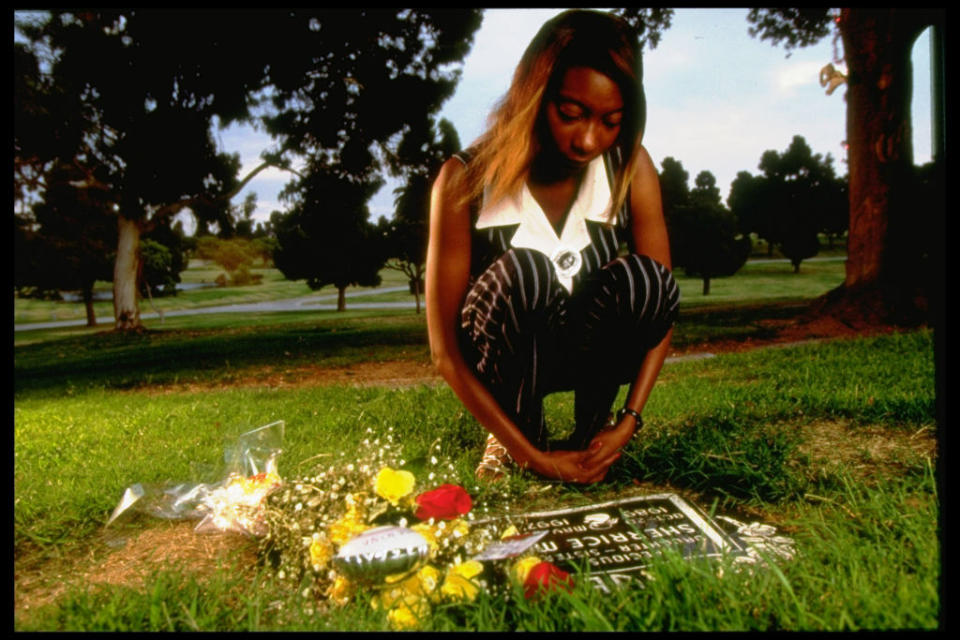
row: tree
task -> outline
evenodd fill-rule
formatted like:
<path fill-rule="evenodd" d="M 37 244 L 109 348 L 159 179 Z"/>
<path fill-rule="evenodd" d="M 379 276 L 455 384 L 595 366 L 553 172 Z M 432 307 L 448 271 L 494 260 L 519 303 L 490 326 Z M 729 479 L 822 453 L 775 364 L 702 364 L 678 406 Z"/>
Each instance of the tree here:
<path fill-rule="evenodd" d="M 767 180 L 762 176 L 755 176 L 746 171 L 740 171 L 732 183 L 727 201 L 727 206 L 737 219 L 738 230 L 742 233 L 747 235 L 753 233 L 766 242 L 768 247 L 768 253 L 772 255 L 774 232 L 771 224 L 772 216 L 767 215 L 767 203 L 769 199 L 767 192 Z"/>
<path fill-rule="evenodd" d="M 141 295 L 146 294 L 152 296 L 177 295 L 177 284 L 181 282 L 180 274 L 188 267 L 187 244 L 182 229 L 182 225 L 178 223 L 172 228 L 168 226 L 159 226 L 145 234 L 142 238 L 140 255 L 141 273 L 139 277 Z M 148 249 L 147 245 L 157 245 Z M 150 290 L 146 289 L 149 282 Z"/>
<path fill-rule="evenodd" d="M 253 92 L 261 87 L 266 63 L 249 44 L 263 38 L 266 18 L 240 12 L 227 21 L 217 12 L 192 12 L 188 18 L 170 11 L 82 11 L 54 11 L 40 23 L 17 23 L 30 42 L 18 56 L 14 83 L 31 89 L 15 97 L 15 113 L 35 115 L 15 124 L 17 166 L 24 183 L 40 189 L 52 187 L 47 179 L 57 167 L 68 167 L 83 174 L 73 185 L 110 194 L 115 206 L 117 242 L 113 279 L 115 327 L 120 330 L 141 329 L 137 292 L 140 235 L 156 226 L 167 225 L 177 212 L 189 208 L 201 220 L 224 219 L 228 199 L 243 185 L 237 183 L 238 158 L 218 152 L 209 131 L 215 115 L 223 125 L 249 116 Z M 49 126 L 52 134 L 37 133 L 43 123 Z M 67 109 L 55 104 L 65 96 Z"/>
<path fill-rule="evenodd" d="M 649 45 L 651 49 L 655 48 L 659 42 L 663 31 L 670 27 L 674 10 L 669 8 L 616 8 L 611 11 L 620 16 L 633 27 L 637 34 L 638 43 L 642 46 Z"/>
<path fill-rule="evenodd" d="M 27 287 L 42 291 L 56 292 L 58 299 L 60 290 L 79 290 L 81 299 L 85 306 L 87 326 L 97 326 L 93 303 L 93 287 L 96 280 L 111 280 L 112 251 L 116 245 L 115 224 L 110 201 L 100 192 L 72 187 L 70 177 L 78 177 L 76 173 L 62 168 L 54 172 L 52 187 L 44 191 L 44 199 L 33 204 L 29 215 L 15 216 L 14 243 L 15 254 L 14 283 L 19 290 Z"/>
<path fill-rule="evenodd" d="M 398 149 L 394 160 L 407 175 L 405 184 L 395 189 L 395 209 L 393 221 L 381 220 L 380 229 L 386 243 L 388 260 L 384 266 L 400 271 L 406 275 L 416 302 L 416 313 L 420 314 L 420 302 L 423 286 L 428 228 L 429 206 L 431 186 L 440 167 L 447 158 L 460 149 L 459 137 L 453 124 L 443 118 L 437 128 L 431 118 L 425 120 L 420 127 L 411 130 Z"/>
<path fill-rule="evenodd" d="M 711 278 L 734 275 L 745 264 L 751 249 L 751 242 L 749 237 L 739 232 L 736 217 L 723 206 L 715 177 L 708 171 L 701 171 L 695 179 L 695 187 L 691 190 L 688 202 L 675 208 L 672 215 L 671 236 L 671 252 L 676 266 L 682 266 L 688 275 L 700 277 L 703 284 L 702 295 L 709 295 Z"/>
<path fill-rule="evenodd" d="M 385 261 L 383 244 L 369 220 L 368 200 L 383 185 L 379 177 L 359 183 L 328 166 L 310 168 L 303 179 L 287 187 L 288 196 L 296 199 L 290 213 L 277 215 L 274 220 L 278 246 L 274 254 L 274 263 L 287 279 L 295 280 L 304 279 L 313 291 L 331 283 L 338 291 L 337 311 L 345 311 L 345 289 L 350 285 L 375 286 L 381 282 L 379 272 Z"/>
<path fill-rule="evenodd" d="M 722 207 L 722 202 L 719 189 L 716 185 L 716 179 L 710 171 L 702 171 L 695 177 L 695 185 L 694 189 L 690 191 L 689 200 L 692 204 L 700 205 L 710 207 Z"/>
<path fill-rule="evenodd" d="M 229 237 L 233 236 L 245 238 L 252 238 L 254 234 L 254 224 L 253 215 L 257 207 L 257 194 L 254 192 L 249 192 L 240 206 L 232 209 L 232 217 L 235 222 L 234 226 L 230 233 L 225 233 L 221 229 L 220 237 Z"/>
<path fill-rule="evenodd" d="M 176 295 L 176 284 L 180 281 L 179 272 L 175 269 L 173 252 L 169 248 L 154 240 L 145 237 L 140 240 L 140 261 L 141 274 L 138 280 L 140 284 L 140 294 L 151 298 L 155 295 Z"/>
<path fill-rule="evenodd" d="M 774 246 L 779 246 L 783 254 L 789 257 L 796 273 L 803 259 L 816 255 L 819 250 L 818 233 L 839 233 L 846 227 L 836 219 L 837 210 L 844 211 L 844 180 L 836 178 L 830 155 L 815 154 L 801 135 L 793 137 L 788 149 L 781 153 L 769 149 L 762 154 L 759 166 L 763 173 L 758 177 L 741 170 L 731 185 L 728 205 L 739 221 L 740 230 L 745 233 L 755 233 L 766 241 L 771 255 Z"/>
<path fill-rule="evenodd" d="M 814 153 L 802 136 L 793 136 L 790 146 L 781 154 L 771 149 L 763 153 L 759 166 L 763 173 L 764 184 L 762 205 L 767 209 L 769 240 L 780 247 L 782 253 L 790 260 L 796 273 L 802 260 L 816 255 L 820 248 L 818 235 L 824 225 L 824 211 L 835 211 L 844 204 L 838 197 L 842 195 L 842 190 L 835 175 L 830 154 L 823 156 Z"/>
<path fill-rule="evenodd" d="M 684 170 L 681 162 L 671 157 L 666 157 L 662 163 L 662 170 L 659 174 L 659 178 L 664 215 L 668 222 L 675 208 L 687 204 L 690 197 L 690 191 L 688 183 L 689 173 Z"/>
<path fill-rule="evenodd" d="M 918 211 L 911 204 L 915 183 L 911 135 L 912 68 L 909 54 L 917 37 L 929 26 L 941 29 L 946 13 L 942 10 L 844 8 L 836 16 L 824 9 L 776 9 L 750 10 L 751 35 L 786 45 L 786 50 L 815 43 L 827 35 L 833 22 L 843 44 L 843 57 L 848 70 L 846 80 L 848 165 L 849 169 L 849 232 L 845 282 L 818 302 L 817 308 L 851 323 L 888 322 L 910 325 L 926 320 L 931 285 L 940 275 L 931 271 L 930 236 L 920 237 L 910 230 L 919 227 L 929 230 L 943 221 L 944 211 Z"/>
<path fill-rule="evenodd" d="M 251 274 L 249 270 L 257 259 L 262 259 L 263 248 L 259 243 L 247 238 L 239 237 L 234 237 L 226 239 L 211 235 L 204 235 L 197 239 L 196 256 L 200 259 L 213 261 L 224 269 L 226 273 L 218 276 L 217 281 L 222 287 L 228 283 L 234 286 L 241 286 L 253 283 L 257 285 L 262 277 L 258 274 Z"/>
<path fill-rule="evenodd" d="M 375 284 L 380 278 L 368 268 L 385 264 L 383 228 L 378 234 L 367 220 L 367 199 L 380 187 L 382 170 L 407 178 L 430 168 L 427 158 L 435 151 L 426 139 L 434 133 L 433 116 L 452 94 L 460 75 L 454 65 L 468 53 L 482 17 L 481 10 L 364 10 L 357 12 L 316 12 L 317 29 L 286 44 L 299 50 L 327 52 L 320 59 L 305 59 L 271 73 L 276 113 L 264 118 L 266 128 L 282 147 L 307 159 L 306 172 L 286 188 L 283 195 L 296 203 L 289 214 L 272 217 L 279 247 L 274 255 L 275 264 L 290 278 L 306 277 L 311 287 L 334 282 L 340 292 L 338 308 L 344 309 L 343 288 L 349 284 Z M 394 245 L 403 245 L 417 233 L 402 231 L 398 222 Z M 323 247 L 332 259 L 317 261 L 316 247 Z M 318 191 L 323 186 L 344 197 L 339 201 Z M 416 263 L 414 246 L 408 257 Z M 320 104 L 323 108 L 303 108 Z M 333 234 L 343 234 L 338 242 Z"/>

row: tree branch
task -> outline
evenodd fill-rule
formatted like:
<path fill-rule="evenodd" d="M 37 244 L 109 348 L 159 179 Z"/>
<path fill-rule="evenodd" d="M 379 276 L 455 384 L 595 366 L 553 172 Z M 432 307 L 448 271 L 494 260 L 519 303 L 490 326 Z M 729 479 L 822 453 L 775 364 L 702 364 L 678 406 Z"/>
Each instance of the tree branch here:
<path fill-rule="evenodd" d="M 295 170 L 271 161 L 264 161 L 249 173 L 231 190 L 212 198 L 205 195 L 194 196 L 160 207 L 152 217 L 152 221 L 158 221 L 175 215 L 184 209 L 200 203 L 209 205 L 230 200 L 246 186 L 255 176 L 268 167 L 274 167 L 291 172 L 302 178 L 301 174 Z"/>

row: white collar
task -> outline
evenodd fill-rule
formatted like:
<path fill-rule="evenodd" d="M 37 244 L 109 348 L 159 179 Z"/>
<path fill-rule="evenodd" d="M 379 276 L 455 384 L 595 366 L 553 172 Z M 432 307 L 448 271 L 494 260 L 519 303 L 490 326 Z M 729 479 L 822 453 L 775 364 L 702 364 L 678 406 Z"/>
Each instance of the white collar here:
<path fill-rule="evenodd" d="M 575 200 L 571 207 L 561 233 L 559 237 L 525 183 L 519 196 L 509 196 L 496 203 L 488 203 L 486 193 L 475 225 L 476 229 L 519 224 L 518 228 L 510 242 L 511 246 L 535 249 L 552 258 L 564 249 L 578 252 L 590 245 L 591 241 L 585 221 L 608 222 L 611 203 L 611 193 L 602 155 L 592 161 L 587 168 Z M 558 274 L 558 278 L 569 292 L 572 288 L 573 273 Z"/>

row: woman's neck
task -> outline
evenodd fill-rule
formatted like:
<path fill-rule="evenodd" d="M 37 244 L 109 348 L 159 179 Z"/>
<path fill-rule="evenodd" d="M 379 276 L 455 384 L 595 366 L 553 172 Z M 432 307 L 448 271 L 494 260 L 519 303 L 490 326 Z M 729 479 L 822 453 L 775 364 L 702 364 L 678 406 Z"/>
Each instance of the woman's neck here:
<path fill-rule="evenodd" d="M 531 183 L 546 186 L 562 183 L 579 183 L 585 172 L 585 167 L 574 167 L 541 154 L 531 164 L 527 180 Z"/>

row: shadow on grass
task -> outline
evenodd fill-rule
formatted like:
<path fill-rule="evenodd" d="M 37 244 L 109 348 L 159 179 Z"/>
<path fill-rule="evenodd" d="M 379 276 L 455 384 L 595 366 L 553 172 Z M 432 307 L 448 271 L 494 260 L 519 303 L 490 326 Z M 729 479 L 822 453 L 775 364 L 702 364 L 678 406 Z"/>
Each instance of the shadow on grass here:
<path fill-rule="evenodd" d="M 139 334 L 121 334 L 110 331 L 72 336 L 15 346 L 14 389 L 16 393 L 103 387 L 118 389 L 173 382 L 205 382 L 234 379 L 246 369 L 267 366 L 339 365 L 401 358 L 404 348 L 417 347 L 420 357 L 427 358 L 427 335 L 422 316 L 373 316 L 347 319 L 329 318 L 318 320 L 264 324 L 261 318 L 232 317 L 230 326 L 200 324 L 173 329 L 149 330 Z M 691 309 L 682 313 L 673 337 L 674 346 L 682 347 L 715 339 L 740 340 L 769 338 L 776 332 L 766 323 L 788 319 L 805 309 L 805 305 L 795 303 L 742 307 Z"/>
<path fill-rule="evenodd" d="M 247 368 L 269 365 L 291 366 L 322 363 L 339 364 L 396 357 L 403 347 L 422 346 L 427 342 L 423 326 L 402 323 L 378 325 L 358 320 L 354 322 L 322 324 L 311 323 L 210 330 L 176 330 L 150 331 L 129 335 L 107 332 L 23 346 L 16 349 L 14 372 L 14 393 L 97 387 L 120 389 L 174 381 L 204 381 L 228 379 Z"/>

